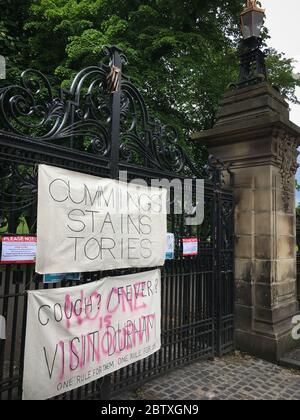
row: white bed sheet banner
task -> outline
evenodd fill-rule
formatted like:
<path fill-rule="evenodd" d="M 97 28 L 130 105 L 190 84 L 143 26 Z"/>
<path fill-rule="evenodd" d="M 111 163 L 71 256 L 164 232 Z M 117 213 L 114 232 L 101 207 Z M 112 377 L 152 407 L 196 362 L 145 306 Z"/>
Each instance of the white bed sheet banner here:
<path fill-rule="evenodd" d="M 28 292 L 28 304 L 23 383 L 23 400 L 44 400 L 87 384 L 115 371 L 145 358 L 158 351 L 161 346 L 161 274 L 159 269 L 147 272 L 125 276 L 107 278 L 81 286 Z"/>
<path fill-rule="evenodd" d="M 39 168 L 38 185 L 37 251 L 36 271 L 41 274 L 48 274 L 86 272 L 134 267 L 151 267 L 164 266 L 165 260 L 167 229 L 167 189 L 152 188 L 140 185 L 91 176 L 41 164 Z"/>

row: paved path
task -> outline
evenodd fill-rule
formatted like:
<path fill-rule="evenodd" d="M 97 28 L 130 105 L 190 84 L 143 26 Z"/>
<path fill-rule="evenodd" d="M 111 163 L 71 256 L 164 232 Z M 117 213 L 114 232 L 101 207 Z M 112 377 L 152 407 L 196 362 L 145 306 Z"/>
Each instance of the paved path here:
<path fill-rule="evenodd" d="M 300 372 L 283 368 L 273 364 L 237 353 L 234 355 L 211 361 L 199 362 L 189 366 L 173 371 L 166 375 L 151 381 L 141 388 L 132 392 L 125 392 L 113 399 L 123 400 L 201 400 L 300 400 Z"/>

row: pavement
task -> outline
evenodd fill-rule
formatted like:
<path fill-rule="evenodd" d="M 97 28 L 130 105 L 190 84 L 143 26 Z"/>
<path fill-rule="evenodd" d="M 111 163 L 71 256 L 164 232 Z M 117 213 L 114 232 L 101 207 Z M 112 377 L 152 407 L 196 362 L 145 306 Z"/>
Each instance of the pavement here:
<path fill-rule="evenodd" d="M 299 370 L 300 370 L 300 348 L 298 347 L 293 350 L 285 354 L 283 358 L 280 360 L 280 364 L 283 366 L 291 368 L 295 368 Z"/>
<path fill-rule="evenodd" d="M 148 382 L 141 388 L 120 393 L 112 400 L 300 400 L 300 371 L 278 366 L 271 363 L 236 352 L 235 354 L 214 360 L 197 362 L 186 367 L 180 368 Z"/>

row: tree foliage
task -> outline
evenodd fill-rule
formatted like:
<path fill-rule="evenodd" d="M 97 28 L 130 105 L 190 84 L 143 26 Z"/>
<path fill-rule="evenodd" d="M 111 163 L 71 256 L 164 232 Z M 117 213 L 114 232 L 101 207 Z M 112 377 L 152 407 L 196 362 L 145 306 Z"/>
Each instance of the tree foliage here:
<path fill-rule="evenodd" d="M 53 82 L 57 85 L 63 83 L 66 87 L 75 73 L 84 66 L 95 64 L 100 60 L 102 45 L 117 44 L 125 51 L 129 62 L 126 71 L 141 89 L 153 114 L 163 121 L 174 124 L 188 132 L 212 127 L 220 98 L 230 83 L 236 81 L 238 70 L 238 59 L 236 49 L 239 36 L 239 14 L 243 6 L 243 0 L 55 0 L 34 0 L 22 1 L 22 8 L 16 7 L 21 1 L 6 0 L 0 23 L 0 44 L 4 54 L 10 58 L 10 78 L 14 78 L 22 63 L 25 67 L 34 67 L 49 75 L 54 75 Z M 272 49 L 269 56 L 270 81 L 280 87 L 285 95 L 296 102 L 295 87 L 300 83 L 293 78 L 292 62 Z"/>
<path fill-rule="evenodd" d="M 32 2 L 29 0 L 22 0 L 22 2 L 15 0 L 0 0 L 0 8 L 1 12 L 0 17 L 0 54 L 5 57 L 7 60 L 8 73 L 9 81 L 13 82 L 18 76 L 23 67 L 29 64 L 30 60 L 28 56 L 29 52 L 29 48 L 26 31 L 25 31 L 24 27 L 29 15 L 29 10 Z"/>

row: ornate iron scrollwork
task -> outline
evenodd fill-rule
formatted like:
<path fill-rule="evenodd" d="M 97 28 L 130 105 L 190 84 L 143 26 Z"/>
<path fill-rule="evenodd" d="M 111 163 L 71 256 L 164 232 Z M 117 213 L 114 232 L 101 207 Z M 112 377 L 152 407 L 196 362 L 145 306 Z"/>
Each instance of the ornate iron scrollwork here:
<path fill-rule="evenodd" d="M 106 90 L 106 67 L 103 65 L 99 67 L 89 67 L 81 71 L 74 79 L 69 91 L 61 89 L 55 98 L 51 86 L 47 78 L 40 72 L 30 69 L 21 74 L 21 84 L 5 87 L 0 90 L 0 111 L 1 119 L 4 123 L 3 129 L 18 135 L 44 142 L 52 142 L 58 145 L 66 146 L 68 141 L 72 148 L 92 152 L 106 157 L 110 151 L 109 131 L 109 123 L 111 111 L 109 100 L 109 95 Z"/>
<path fill-rule="evenodd" d="M 35 167 L 22 165 L 8 164 L 6 162 L 0 161 L 1 166 L 0 175 L 1 188 L 0 195 L 0 233 L 16 232 L 16 230 L 22 223 L 27 225 L 26 218 L 31 214 L 36 211 L 37 193 L 37 168 Z M 27 231 L 31 231 L 29 227 Z"/>
<path fill-rule="evenodd" d="M 30 69 L 22 73 L 20 85 L 7 86 L 0 90 L 0 121 L 4 124 L 0 131 L 15 135 L 19 138 L 24 138 L 42 142 L 54 143 L 56 147 L 66 147 L 101 157 L 109 161 L 113 144 L 119 151 L 119 161 L 145 167 L 154 172 L 158 170 L 179 175 L 204 177 L 207 172 L 197 168 L 180 145 L 179 134 L 175 128 L 150 118 L 144 99 L 133 83 L 122 73 L 122 66 L 126 61 L 124 54 L 116 47 L 104 47 L 104 54 L 109 57 L 109 65 L 103 60 L 99 65 L 85 68 L 76 75 L 69 90 L 61 89 L 56 96 L 47 78 L 40 72 Z M 210 173 L 217 172 L 210 178 L 214 182 L 220 182 L 219 175 L 220 170 L 210 162 Z M 113 95 L 120 95 L 120 107 L 114 107 Z M 116 131 L 114 125 L 119 116 L 115 117 L 115 112 L 120 113 L 120 125 Z"/>
<path fill-rule="evenodd" d="M 231 170 L 231 165 L 229 164 L 225 164 L 222 160 L 217 158 L 213 155 L 209 155 L 208 161 L 204 168 L 204 176 L 209 179 L 216 188 L 220 188 L 225 184 L 224 175 L 227 173 L 229 176 L 230 181 L 229 185 L 233 185 L 233 181 L 234 176 L 232 171 Z"/>
<path fill-rule="evenodd" d="M 176 128 L 172 126 L 163 124 L 159 121 L 150 118 L 146 105 L 142 96 L 136 87 L 125 77 L 122 82 L 121 109 L 121 131 L 120 160 L 129 163 L 134 163 L 143 165 L 151 169 L 165 171 L 177 174 L 186 174 L 203 176 L 189 158 L 181 146 L 179 139 L 179 134 Z"/>

